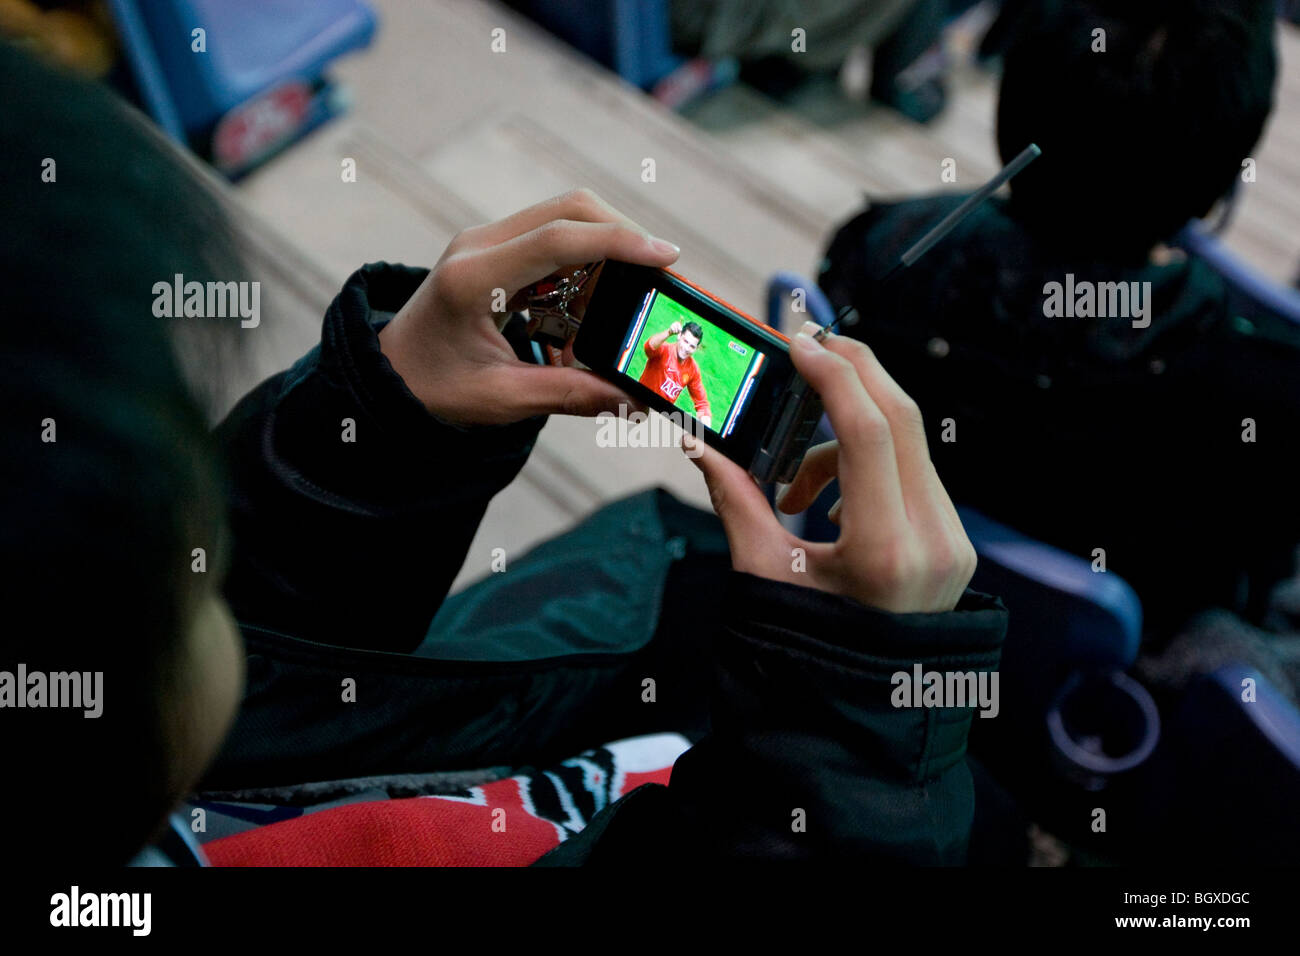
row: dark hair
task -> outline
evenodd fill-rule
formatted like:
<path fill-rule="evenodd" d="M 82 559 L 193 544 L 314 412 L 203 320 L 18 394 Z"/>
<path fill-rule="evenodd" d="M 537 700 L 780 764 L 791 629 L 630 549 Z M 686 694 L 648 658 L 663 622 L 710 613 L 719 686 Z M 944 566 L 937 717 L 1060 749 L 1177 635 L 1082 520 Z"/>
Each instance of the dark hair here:
<path fill-rule="evenodd" d="M 702 327 L 697 323 L 692 321 L 685 324 L 682 329 L 682 334 L 689 332 L 694 335 L 698 342 L 702 342 L 703 332 Z"/>
<path fill-rule="evenodd" d="M 1058 243 L 1143 258 L 1156 243 L 1168 239 L 1192 217 L 1202 216 L 1232 187 L 1272 108 L 1276 65 L 1273 0 L 1043 0 L 1027 5 L 1005 59 L 998 109 L 998 144 L 1004 163 L 1033 141 L 1044 153 L 1012 182 L 1012 213 Z M 1094 33 L 1104 29 L 1104 52 L 1094 52 Z"/>
<path fill-rule="evenodd" d="M 184 167 L 169 156 L 158 135 L 105 89 L 40 64 L 0 42 L 0 87 L 6 91 L 0 135 L 0 180 L 5 184 L 7 221 L 0 246 L 6 301 L 0 336 L 0 529 L 4 604 L 10 619 L 0 640 L 0 671 L 103 672 L 101 717 L 87 719 L 81 710 L 0 709 L 6 781 L 0 806 L 10 862 L 42 858 L 94 863 L 122 863 L 150 838 L 179 796 L 174 752 L 185 736 L 175 704 L 189 689 L 184 652 L 206 576 L 191 572 L 192 548 L 205 548 L 209 574 L 216 574 L 224 490 L 203 414 L 186 387 L 169 331 L 152 313 L 154 283 L 174 276 L 236 278 L 240 269 L 233 245 L 218 227 L 223 218 Z"/>

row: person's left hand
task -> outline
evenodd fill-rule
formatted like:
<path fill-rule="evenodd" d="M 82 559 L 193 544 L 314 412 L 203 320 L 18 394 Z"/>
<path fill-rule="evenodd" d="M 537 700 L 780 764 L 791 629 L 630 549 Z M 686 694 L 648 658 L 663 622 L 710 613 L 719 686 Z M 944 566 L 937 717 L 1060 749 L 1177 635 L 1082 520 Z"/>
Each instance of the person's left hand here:
<path fill-rule="evenodd" d="M 579 189 L 528 208 L 497 222 L 471 228 L 456 235 L 425 280 L 379 336 L 381 350 L 418 400 L 437 418 L 460 425 L 505 424 L 548 413 L 594 415 L 630 402 L 622 391 L 586 370 L 522 363 L 498 328 L 505 311 L 526 307 L 519 291 L 569 265 L 608 258 L 659 268 L 672 264 L 680 253 L 676 246 L 654 237 L 587 189 Z"/>
<path fill-rule="evenodd" d="M 726 531 L 734 570 L 853 598 L 864 605 L 895 613 L 938 613 L 955 609 L 974 573 L 978 557 L 930 458 L 920 409 L 887 372 L 866 343 L 827 333 L 809 321 L 791 341 L 790 355 L 796 369 L 821 398 L 838 439 L 809 448 L 795 476 L 775 505 L 786 514 L 797 514 L 812 504 L 831 481 L 837 479 L 843 496 L 826 516 L 843 530 L 835 542 L 806 542 L 781 525 L 755 479 L 722 453 L 685 432 L 682 445 L 705 476 L 712 504 Z"/>

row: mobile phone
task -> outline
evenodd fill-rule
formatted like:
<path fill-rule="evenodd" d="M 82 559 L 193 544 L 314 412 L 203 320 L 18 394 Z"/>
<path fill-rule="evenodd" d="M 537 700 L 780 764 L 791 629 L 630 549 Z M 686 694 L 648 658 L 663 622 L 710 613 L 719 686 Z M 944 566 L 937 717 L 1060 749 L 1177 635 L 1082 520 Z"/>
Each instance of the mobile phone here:
<path fill-rule="evenodd" d="M 789 482 L 795 475 L 823 412 L 820 400 L 792 365 L 787 337 L 704 292 L 670 271 L 605 259 L 585 290 L 585 306 L 572 351 L 578 361 L 739 463 L 761 481 Z"/>

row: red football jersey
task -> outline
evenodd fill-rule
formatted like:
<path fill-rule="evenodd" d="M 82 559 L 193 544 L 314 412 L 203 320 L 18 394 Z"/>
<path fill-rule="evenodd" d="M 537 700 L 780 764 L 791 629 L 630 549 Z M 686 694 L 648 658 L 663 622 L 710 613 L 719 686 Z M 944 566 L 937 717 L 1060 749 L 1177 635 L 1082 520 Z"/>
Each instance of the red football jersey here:
<path fill-rule="evenodd" d="M 638 381 L 675 404 L 683 388 L 689 389 L 697 417 L 711 414 L 710 408 L 699 368 L 692 355 L 683 362 L 678 360 L 676 344 L 666 341 L 660 345 L 657 351 L 652 349 L 648 340 L 645 345 L 647 363 Z"/>

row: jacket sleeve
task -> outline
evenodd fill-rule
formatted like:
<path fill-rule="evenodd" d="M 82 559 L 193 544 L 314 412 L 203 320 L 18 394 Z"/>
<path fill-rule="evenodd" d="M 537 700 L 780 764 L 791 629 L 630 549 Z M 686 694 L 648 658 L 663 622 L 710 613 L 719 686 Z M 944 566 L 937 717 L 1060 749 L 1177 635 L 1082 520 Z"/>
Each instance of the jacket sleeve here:
<path fill-rule="evenodd" d="M 668 853 L 676 860 L 826 860 L 839 858 L 895 864 L 959 864 L 965 860 L 973 812 L 973 785 L 964 757 L 975 707 L 915 706 L 923 695 L 904 692 L 897 674 L 983 674 L 993 694 L 986 711 L 996 713 L 996 685 L 994 681 L 1007 614 L 996 599 L 968 591 L 953 613 L 892 615 L 835 595 L 737 573 L 732 576 L 726 598 L 734 613 L 713 642 L 714 684 L 711 732 L 677 761 L 668 786 L 643 785 L 598 815 L 589 827 L 537 862 L 542 865 L 643 863 Z"/>
<path fill-rule="evenodd" d="M 377 333 L 416 289 L 428 271 L 381 263 L 364 266 L 350 278 L 325 315 L 320 344 L 288 370 L 268 379 L 242 399 L 216 431 L 230 470 L 233 547 L 225 591 L 238 620 L 313 641 L 407 652 L 419 643 L 459 569 L 489 502 L 521 469 L 545 420 L 541 417 L 506 426 L 463 428 L 437 420 L 417 401 L 380 351 Z"/>

